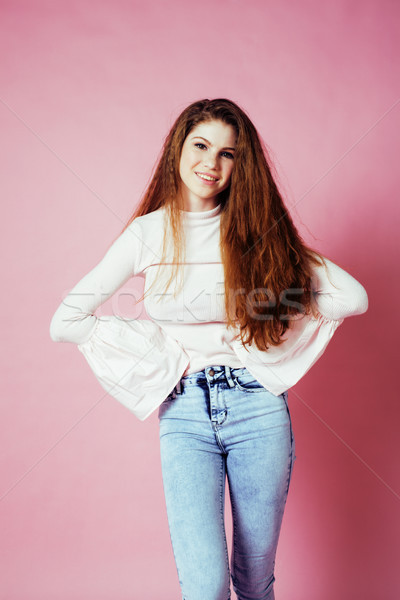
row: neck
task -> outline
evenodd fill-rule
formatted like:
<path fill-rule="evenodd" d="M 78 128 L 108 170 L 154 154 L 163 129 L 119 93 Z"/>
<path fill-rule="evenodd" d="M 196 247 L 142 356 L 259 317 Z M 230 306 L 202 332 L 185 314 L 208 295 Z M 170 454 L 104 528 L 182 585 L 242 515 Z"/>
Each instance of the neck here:
<path fill-rule="evenodd" d="M 181 211 L 186 220 L 192 221 L 196 221 L 209 219 L 215 217 L 220 214 L 221 209 L 221 205 L 220 203 L 215 206 L 206 210 L 183 210 Z"/>
<path fill-rule="evenodd" d="M 220 203 L 217 197 L 209 198 L 204 199 L 196 197 L 192 197 L 191 194 L 182 194 L 181 200 L 184 212 L 199 212 L 208 211 L 214 208 L 220 204 Z"/>

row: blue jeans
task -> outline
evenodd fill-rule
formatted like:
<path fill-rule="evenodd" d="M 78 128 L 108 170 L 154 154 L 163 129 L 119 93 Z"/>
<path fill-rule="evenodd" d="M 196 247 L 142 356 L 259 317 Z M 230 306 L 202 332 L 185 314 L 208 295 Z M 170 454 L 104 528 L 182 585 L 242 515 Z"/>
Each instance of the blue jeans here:
<path fill-rule="evenodd" d="M 271 394 L 244 368 L 233 368 L 217 365 L 183 377 L 159 408 L 160 445 L 163 482 L 170 534 L 183 600 L 230 600 L 230 577 L 239 600 L 274 600 L 274 570 L 276 550 L 295 457 L 295 448 L 286 392 L 279 396 Z M 225 478 L 227 477 L 232 510 L 233 536 L 230 571 L 224 521 Z"/>

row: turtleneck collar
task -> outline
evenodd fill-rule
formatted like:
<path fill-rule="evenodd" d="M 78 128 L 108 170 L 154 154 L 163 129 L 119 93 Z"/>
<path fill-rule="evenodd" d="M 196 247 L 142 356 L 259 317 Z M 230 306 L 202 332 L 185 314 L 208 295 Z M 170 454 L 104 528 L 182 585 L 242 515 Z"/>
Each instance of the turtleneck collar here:
<path fill-rule="evenodd" d="M 200 221 L 211 218 L 217 215 L 221 212 L 221 202 L 217 206 L 209 210 L 203 211 L 188 211 L 180 210 L 185 218 L 186 219 L 192 222 L 195 221 Z"/>

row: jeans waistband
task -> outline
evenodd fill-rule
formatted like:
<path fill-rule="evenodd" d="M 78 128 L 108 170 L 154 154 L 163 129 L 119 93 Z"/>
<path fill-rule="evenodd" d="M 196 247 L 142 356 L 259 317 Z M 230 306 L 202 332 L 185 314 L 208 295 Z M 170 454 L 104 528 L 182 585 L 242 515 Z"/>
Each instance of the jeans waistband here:
<path fill-rule="evenodd" d="M 196 383 L 203 381 L 213 382 L 226 379 L 230 387 L 234 386 L 233 377 L 244 374 L 247 370 L 245 367 L 241 368 L 233 368 L 226 365 L 211 365 L 200 371 L 195 372 L 182 377 L 175 387 L 176 393 L 180 394 L 182 389 L 182 385 L 184 386 L 186 381 L 191 381 L 192 383 Z"/>

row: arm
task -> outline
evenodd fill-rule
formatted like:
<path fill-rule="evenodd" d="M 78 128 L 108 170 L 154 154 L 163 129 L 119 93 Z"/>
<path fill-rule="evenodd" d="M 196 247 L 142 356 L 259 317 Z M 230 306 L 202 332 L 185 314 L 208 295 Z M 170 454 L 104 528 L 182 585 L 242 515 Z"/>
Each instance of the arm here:
<path fill-rule="evenodd" d="M 52 318 L 50 325 L 50 336 L 53 341 L 80 344 L 90 339 L 97 325 L 98 317 L 94 314 L 95 310 L 105 302 L 133 276 L 140 272 L 140 262 L 142 245 L 141 240 L 141 229 L 139 224 L 133 221 L 127 229 L 119 236 L 106 253 L 102 260 L 86 275 L 80 280 L 61 303 Z"/>
<path fill-rule="evenodd" d="M 350 316 L 362 314 L 368 309 L 368 298 L 367 293 L 363 286 L 354 278 L 348 273 L 330 260 L 325 257 L 326 267 L 323 265 L 313 267 L 313 275 L 311 281 L 312 292 L 317 311 L 324 317 L 330 320 L 341 320 Z"/>

